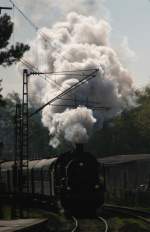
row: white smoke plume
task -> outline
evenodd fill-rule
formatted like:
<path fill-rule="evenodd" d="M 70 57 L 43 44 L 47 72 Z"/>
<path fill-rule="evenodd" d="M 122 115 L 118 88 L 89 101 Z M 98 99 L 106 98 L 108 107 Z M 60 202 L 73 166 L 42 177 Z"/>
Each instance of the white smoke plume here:
<path fill-rule="evenodd" d="M 52 118 L 51 127 L 48 129 L 50 129 L 50 133 L 53 137 L 50 142 L 50 143 L 53 147 L 57 147 L 60 143 L 60 135 L 67 141 L 75 143 L 83 143 L 87 141 L 89 137 L 88 135 L 92 129 L 93 125 L 96 121 L 92 114 L 92 110 L 88 109 L 85 107 L 78 107 L 75 109 L 68 109 L 61 113 L 55 113 L 55 117 Z M 49 127 L 49 124 L 46 124 L 47 122 L 44 117 L 44 123 L 48 127 Z M 49 115 L 47 111 L 46 114 L 46 119 L 48 115 Z"/>
<path fill-rule="evenodd" d="M 32 20 L 42 26 L 44 22 L 46 25 L 50 25 L 52 21 L 53 23 L 59 20 L 62 20 L 68 13 L 73 11 L 84 15 L 92 15 L 96 16 L 103 15 L 109 15 L 108 11 L 105 6 L 105 0 L 77 0 L 73 1 L 67 0 L 37 0 L 35 5 L 34 1 L 21 0 L 15 0 L 15 3 L 19 6 L 21 6 L 24 11 L 29 13 Z M 48 16 L 48 17 L 42 17 L 46 15 Z M 48 22 L 47 18 L 50 20 Z"/>
<path fill-rule="evenodd" d="M 66 21 L 55 24 L 51 29 L 44 28 L 38 32 L 37 37 L 32 43 L 30 51 L 25 54 L 24 59 L 36 67 L 42 72 L 57 72 L 90 69 L 100 69 L 96 76 L 96 77 L 86 82 L 81 86 L 61 99 L 57 100 L 53 106 L 51 105 L 43 109 L 42 114 L 42 123 L 48 128 L 50 136 L 50 143 L 53 147 L 57 147 L 64 140 L 71 143 L 85 142 L 87 141 L 94 126 L 97 127 L 102 127 L 103 120 L 112 117 L 121 112 L 122 109 L 132 104 L 132 96 L 133 90 L 131 77 L 129 73 L 120 62 L 116 52 L 110 47 L 109 36 L 111 29 L 109 23 L 103 20 L 97 20 L 93 17 L 84 16 L 76 13 L 69 13 L 66 19 Z M 81 80 L 83 72 L 78 72 L 79 75 L 69 75 L 65 74 L 58 76 L 48 76 L 47 81 L 43 81 L 43 79 L 39 77 L 31 77 L 30 81 L 32 90 L 32 102 L 38 106 L 44 104 L 59 94 L 64 90 Z M 92 111 L 93 104 L 97 104 L 106 107 L 110 107 L 110 110 L 100 110 Z M 76 99 L 76 105 L 75 109 L 69 107 L 74 102 L 67 99 Z M 86 74 L 90 73 L 92 71 L 87 71 Z M 64 106 L 68 103 L 68 107 Z"/>

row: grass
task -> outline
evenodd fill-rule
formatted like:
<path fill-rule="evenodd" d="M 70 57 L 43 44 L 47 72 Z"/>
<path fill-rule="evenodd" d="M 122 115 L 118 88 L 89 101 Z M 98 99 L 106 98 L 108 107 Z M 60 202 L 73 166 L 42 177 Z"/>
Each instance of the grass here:
<path fill-rule="evenodd" d="M 1 218 L 5 220 L 10 220 L 11 218 L 11 208 L 10 207 L 6 205 L 7 206 L 3 206 L 1 210 Z"/>
<path fill-rule="evenodd" d="M 150 230 L 150 225 L 149 225 L 141 220 L 133 218 L 125 218 L 113 217 L 115 218 L 111 218 L 108 220 L 110 231 L 113 232 L 149 232 Z"/>

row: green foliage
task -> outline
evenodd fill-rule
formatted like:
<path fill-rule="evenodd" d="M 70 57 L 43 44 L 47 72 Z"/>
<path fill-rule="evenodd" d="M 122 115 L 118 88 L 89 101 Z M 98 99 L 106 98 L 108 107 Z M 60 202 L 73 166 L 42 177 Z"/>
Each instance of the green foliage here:
<path fill-rule="evenodd" d="M 0 16 L 0 65 L 4 66 L 8 66 L 11 65 L 19 60 L 23 55 L 25 51 L 29 50 L 29 46 L 22 43 L 18 43 L 18 42 L 14 45 L 9 46 L 9 40 L 13 32 L 13 23 L 11 22 L 11 18 L 7 14 L 3 14 L 5 15 Z M 1 89 L 1 84 L 2 80 L 0 80 L 0 107 L 4 106 L 6 102 L 4 100 L 1 94 L 2 88 Z"/>
<path fill-rule="evenodd" d="M 42 115 L 38 114 L 31 118 L 30 117 L 29 124 L 29 142 L 30 140 L 29 147 L 30 157 L 35 158 L 45 158 L 50 157 L 51 153 L 51 149 L 49 145 L 49 136 L 47 128 L 45 128 L 42 124 L 41 120 L 41 116 Z M 33 112 L 33 111 L 32 107 L 30 110 Z"/>
<path fill-rule="evenodd" d="M 11 65 L 16 62 L 20 60 L 20 59 L 23 55 L 25 51 L 29 49 L 29 46 L 27 45 L 25 45 L 21 43 L 16 43 L 16 45 L 14 46 L 12 45 L 9 50 L 3 51 L 0 52 L 0 65 L 7 66 Z"/>
<path fill-rule="evenodd" d="M 137 102 L 135 107 L 127 111 L 122 112 L 122 114 L 111 120 L 104 125 L 104 127 L 93 136 L 90 142 L 90 147 L 97 156 L 106 156 L 113 155 L 145 153 L 150 153 L 150 87 L 146 87 L 143 91 L 137 91 Z M 94 148 L 93 145 L 91 145 L 94 144 Z"/>
<path fill-rule="evenodd" d="M 7 98 L 4 99 L 6 103 L 6 107 L 1 107 L 0 120 L 0 141 L 3 141 L 3 150 L 1 156 L 1 157 L 6 159 L 10 159 L 10 160 L 14 158 L 14 148 L 15 136 L 14 131 L 15 133 L 15 120 L 16 104 L 21 103 L 21 101 L 20 97 L 17 93 L 13 92 L 10 94 L 8 94 Z M 47 128 L 43 127 L 41 120 L 41 115 L 39 114 L 29 119 L 29 148 L 30 158 L 41 158 L 50 157 L 51 153 L 51 150 L 49 145 L 49 137 Z M 34 109 L 30 107 L 29 111 L 34 111 Z"/>
<path fill-rule="evenodd" d="M 1 86 L 2 80 L 0 80 L 0 107 L 5 106 L 5 102 L 1 93 L 1 92 L 3 88 Z"/>
<path fill-rule="evenodd" d="M 108 220 L 110 231 L 115 232 L 132 232 L 130 231 L 135 232 L 148 232 L 150 228 L 148 223 L 146 223 L 143 221 L 142 220 L 133 218 L 115 217 L 113 219 L 113 217 Z"/>
<path fill-rule="evenodd" d="M 18 43 L 17 41 L 16 45 L 12 45 L 9 47 L 8 48 L 9 42 L 9 40 L 12 34 L 13 30 L 13 24 L 11 21 L 10 16 L 9 16 L 6 14 L 4 14 L 4 15 L 0 17 L 0 65 L 4 66 L 8 66 L 11 65 L 19 60 L 23 55 L 25 51 L 29 50 L 29 46 L 27 45 L 22 44 L 24 43 Z"/>
<path fill-rule="evenodd" d="M 16 104 L 20 104 L 21 102 L 21 100 L 19 94 L 13 91 L 13 92 L 8 94 L 7 98 L 6 98 L 8 102 L 10 101 L 11 102 L 16 105 Z"/>
<path fill-rule="evenodd" d="M 9 16 L 5 14 L 6 15 L 1 16 L 0 19 L 0 49 L 5 48 L 7 45 L 8 47 L 9 42 L 8 41 L 10 38 L 13 31 L 13 23 L 11 21 Z"/>

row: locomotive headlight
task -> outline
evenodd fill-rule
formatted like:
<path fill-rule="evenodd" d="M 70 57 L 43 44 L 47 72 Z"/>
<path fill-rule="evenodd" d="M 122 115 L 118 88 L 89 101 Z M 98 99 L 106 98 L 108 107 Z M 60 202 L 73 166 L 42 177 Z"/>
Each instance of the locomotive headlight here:
<path fill-rule="evenodd" d="M 84 164 L 85 163 L 81 162 L 79 164 L 80 167 L 84 166 Z"/>
<path fill-rule="evenodd" d="M 94 187 L 95 189 L 99 189 L 99 185 L 95 185 Z"/>

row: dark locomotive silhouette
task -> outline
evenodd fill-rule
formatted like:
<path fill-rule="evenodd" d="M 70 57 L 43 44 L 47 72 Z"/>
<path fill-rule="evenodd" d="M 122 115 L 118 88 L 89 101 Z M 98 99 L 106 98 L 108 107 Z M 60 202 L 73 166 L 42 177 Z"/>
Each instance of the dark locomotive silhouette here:
<path fill-rule="evenodd" d="M 63 208 L 73 215 L 83 215 L 89 216 L 95 215 L 96 209 L 102 205 L 104 201 L 104 185 L 100 176 L 100 170 L 99 165 L 96 159 L 89 153 L 83 151 L 83 147 L 80 143 L 76 148 L 71 154 L 70 152 L 62 155 L 59 157 L 56 163 L 56 186 L 59 186 L 58 190 L 58 194 Z"/>
<path fill-rule="evenodd" d="M 28 199 L 34 199 L 40 201 L 46 201 L 47 208 L 50 202 L 56 205 L 58 201 L 64 209 L 71 215 L 86 216 L 90 216 L 95 215 L 96 209 L 102 205 L 104 201 L 104 185 L 102 176 L 103 172 L 102 168 L 95 158 L 89 153 L 83 151 L 82 145 L 78 145 L 72 152 L 68 152 L 59 156 L 58 158 L 54 158 L 38 160 L 33 160 L 29 161 L 28 173 L 29 177 L 29 182 L 28 183 L 29 187 L 27 193 L 26 182 L 26 176 L 27 174 L 26 169 L 23 169 L 23 175 L 24 179 L 22 189 L 22 194 L 30 196 Z M 8 195 L 16 193 L 16 187 L 17 183 L 14 165 L 14 161 L 7 161 L 0 163 L 0 169 L 1 181 L 3 185 L 3 193 Z M 19 170 L 18 173 L 17 171 L 19 182 Z"/>

